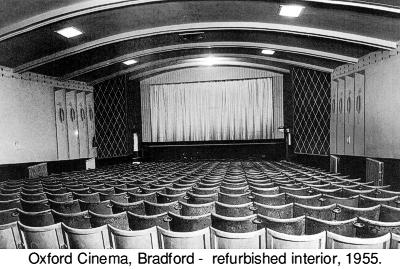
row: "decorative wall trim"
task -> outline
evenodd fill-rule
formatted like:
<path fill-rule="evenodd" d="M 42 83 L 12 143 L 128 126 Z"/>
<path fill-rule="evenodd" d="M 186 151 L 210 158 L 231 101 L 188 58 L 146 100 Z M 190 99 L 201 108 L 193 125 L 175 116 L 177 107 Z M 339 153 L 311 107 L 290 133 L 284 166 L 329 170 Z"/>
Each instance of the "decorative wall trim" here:
<path fill-rule="evenodd" d="M 93 92 L 93 87 L 88 85 L 84 82 L 70 80 L 66 81 L 60 81 L 55 78 L 48 76 L 43 75 L 30 72 L 26 72 L 21 74 L 17 73 L 14 73 L 12 69 L 5 67 L 0 66 L 0 76 L 14 79 L 30 81 L 35 82 L 42 83 L 56 87 L 77 90 L 82 91 Z"/>

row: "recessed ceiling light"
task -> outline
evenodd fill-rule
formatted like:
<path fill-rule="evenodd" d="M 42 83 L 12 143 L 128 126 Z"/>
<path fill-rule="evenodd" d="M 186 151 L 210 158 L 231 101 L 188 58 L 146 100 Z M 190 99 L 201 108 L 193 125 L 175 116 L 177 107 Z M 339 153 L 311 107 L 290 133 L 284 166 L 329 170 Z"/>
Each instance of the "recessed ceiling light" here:
<path fill-rule="evenodd" d="M 299 17 L 301 13 L 304 8 L 303 6 L 297 5 L 281 5 L 280 8 L 279 15 L 289 17 Z"/>
<path fill-rule="evenodd" d="M 274 50 L 268 49 L 264 49 L 260 52 L 263 54 L 268 55 L 272 55 L 276 52 Z"/>
<path fill-rule="evenodd" d="M 124 61 L 123 64 L 128 65 L 132 65 L 137 63 L 139 61 L 132 59 L 130 60 Z"/>
<path fill-rule="evenodd" d="M 74 27 L 69 27 L 56 31 L 59 34 L 67 38 L 71 38 L 83 34 L 81 31 Z"/>

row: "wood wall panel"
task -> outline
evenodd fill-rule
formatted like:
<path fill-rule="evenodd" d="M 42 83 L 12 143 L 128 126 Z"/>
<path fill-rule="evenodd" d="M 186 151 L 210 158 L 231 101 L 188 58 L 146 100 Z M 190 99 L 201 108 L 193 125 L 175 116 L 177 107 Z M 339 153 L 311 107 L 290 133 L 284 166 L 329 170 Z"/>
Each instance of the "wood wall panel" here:
<path fill-rule="evenodd" d="M 337 96 L 338 85 L 337 81 L 332 81 L 331 90 L 331 108 L 330 129 L 330 153 L 332 154 L 336 154 L 337 152 L 337 103 L 338 105 Z"/>
<path fill-rule="evenodd" d="M 350 76 L 346 76 L 345 79 L 345 135 L 345 154 L 348 155 L 353 155 L 354 153 L 354 98 L 354 77 Z"/>
<path fill-rule="evenodd" d="M 354 155 L 361 156 L 365 154 L 365 110 L 364 111 L 365 105 L 365 88 L 364 75 L 356 72 L 355 77 L 355 111 L 354 134 Z"/>
<path fill-rule="evenodd" d="M 345 107 L 345 83 L 344 79 L 338 79 L 338 108 L 337 129 L 337 154 L 342 155 L 345 153 L 345 138 L 344 140 L 345 130 L 345 115 L 344 111 Z"/>
<path fill-rule="evenodd" d="M 88 139 L 89 157 L 92 158 L 97 156 L 96 146 L 95 148 L 93 142 L 95 135 L 95 123 L 94 102 L 94 98 L 93 93 L 88 93 L 90 94 L 86 94 L 86 104 L 87 110 L 88 130 Z"/>
<path fill-rule="evenodd" d="M 65 160 L 69 159 L 69 151 L 68 134 L 66 106 L 66 92 L 63 88 L 59 90 L 55 91 L 54 95 L 55 105 L 56 122 L 57 136 L 57 152 L 58 160 Z"/>
<path fill-rule="evenodd" d="M 88 158 L 89 154 L 88 141 L 88 128 L 87 117 L 86 100 L 86 96 L 85 92 L 79 92 L 77 95 L 78 123 L 80 151 L 80 158 Z"/>
<path fill-rule="evenodd" d="M 77 112 L 77 108 L 76 91 L 70 91 L 66 93 L 66 114 L 68 129 L 69 156 L 69 159 L 78 159 L 79 157 L 79 139 Z"/>

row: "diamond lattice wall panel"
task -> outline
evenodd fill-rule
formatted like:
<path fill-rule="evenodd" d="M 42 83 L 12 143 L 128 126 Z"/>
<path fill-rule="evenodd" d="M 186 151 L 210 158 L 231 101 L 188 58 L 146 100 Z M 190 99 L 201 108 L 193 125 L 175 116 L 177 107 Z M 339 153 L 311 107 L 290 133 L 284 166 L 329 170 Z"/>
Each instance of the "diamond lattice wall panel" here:
<path fill-rule="evenodd" d="M 127 118 L 126 77 L 122 76 L 95 85 L 94 90 L 96 121 L 96 138 L 98 154 L 98 158 L 106 158 L 130 155 L 129 143 L 127 141 Z"/>
<path fill-rule="evenodd" d="M 291 71 L 291 76 L 293 92 L 293 104 L 294 108 L 293 123 L 293 127 L 294 149 L 295 153 L 322 155 L 329 155 L 330 112 L 330 74 L 322 72 L 300 68 L 293 68 Z"/>

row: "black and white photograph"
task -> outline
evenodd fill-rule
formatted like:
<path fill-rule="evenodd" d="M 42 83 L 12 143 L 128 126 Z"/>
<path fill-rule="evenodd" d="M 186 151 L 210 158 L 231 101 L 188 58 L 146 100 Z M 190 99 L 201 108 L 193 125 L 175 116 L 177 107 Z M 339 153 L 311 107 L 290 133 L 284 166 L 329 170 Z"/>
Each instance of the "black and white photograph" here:
<path fill-rule="evenodd" d="M 94 248 L 113 253 L 117 249 L 144 250 L 132 261 L 129 256 L 107 256 L 107 262 L 135 268 L 138 257 L 148 264 L 153 251 L 163 248 L 167 259 L 185 265 L 202 261 L 199 253 L 216 254 L 209 264 L 240 264 L 225 249 L 238 249 L 256 265 L 259 253 L 285 255 L 294 264 L 309 264 L 306 255 L 314 253 L 315 264 L 341 266 L 334 254 L 346 255 L 346 265 L 367 264 L 391 268 L 385 261 L 396 256 L 381 254 L 400 247 L 400 0 L 48 0 L 0 0 L 0 266 L 8 248 L 30 255 L 26 266 L 66 259 L 44 250 L 71 249 L 64 252 L 74 256 L 73 249 L 81 249 L 80 264 L 102 264 Z M 175 258 L 173 249 L 187 254 Z M 378 252 L 364 252 L 371 248 Z M 312 251 L 293 252 L 297 249 Z"/>

